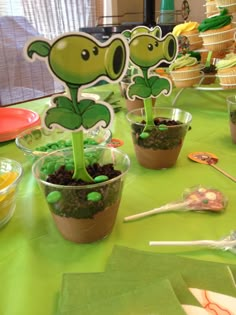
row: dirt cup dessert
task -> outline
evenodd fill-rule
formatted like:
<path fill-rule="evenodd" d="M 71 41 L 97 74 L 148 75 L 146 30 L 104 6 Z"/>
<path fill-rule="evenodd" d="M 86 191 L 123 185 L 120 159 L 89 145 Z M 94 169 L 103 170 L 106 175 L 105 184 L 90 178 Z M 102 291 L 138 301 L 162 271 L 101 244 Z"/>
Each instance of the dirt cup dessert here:
<path fill-rule="evenodd" d="M 224 89 L 235 89 L 236 87 L 236 54 L 234 53 L 229 53 L 223 59 L 219 60 L 217 64 L 216 63 L 217 73 L 217 77 L 219 78 L 220 84 Z"/>
<path fill-rule="evenodd" d="M 213 51 L 217 51 L 227 49 L 233 45 L 234 41 L 234 37 L 235 29 L 232 23 L 232 16 L 228 14 L 227 10 L 225 9 L 220 12 L 219 15 L 214 16 L 204 19 L 200 24 L 198 28 L 200 32 L 200 36 L 203 40 L 203 47 L 208 50 Z"/>
<path fill-rule="evenodd" d="M 145 168 L 158 170 L 160 169 L 173 167 L 176 163 L 185 139 L 186 134 L 189 129 L 192 118 L 191 114 L 182 110 L 177 108 L 159 107 L 152 107 L 153 114 L 153 118 L 154 125 L 147 130 L 145 129 L 146 121 L 145 109 L 138 109 L 128 112 L 127 117 L 131 127 L 132 140 L 138 163 Z"/>
<path fill-rule="evenodd" d="M 177 37 L 181 36 L 185 36 L 188 38 L 189 42 L 189 50 L 194 50 L 198 49 L 202 47 L 202 39 L 203 38 L 199 37 L 199 31 L 198 29 L 199 23 L 195 22 L 186 22 L 177 25 L 174 27 L 172 33 Z"/>
<path fill-rule="evenodd" d="M 193 57 L 189 55 L 191 54 L 187 54 L 180 57 L 179 57 L 169 66 L 170 74 L 174 83 L 176 87 L 182 87 L 180 88 L 189 87 L 199 83 L 202 77 L 201 69 L 202 70 L 204 66 L 200 64 L 196 57 Z"/>
<path fill-rule="evenodd" d="M 208 65 L 210 66 L 205 66 L 202 70 L 204 74 L 204 78 L 202 82 L 201 83 L 205 85 L 208 85 L 214 83 L 216 79 L 217 70 L 215 65 L 213 64 Z"/>

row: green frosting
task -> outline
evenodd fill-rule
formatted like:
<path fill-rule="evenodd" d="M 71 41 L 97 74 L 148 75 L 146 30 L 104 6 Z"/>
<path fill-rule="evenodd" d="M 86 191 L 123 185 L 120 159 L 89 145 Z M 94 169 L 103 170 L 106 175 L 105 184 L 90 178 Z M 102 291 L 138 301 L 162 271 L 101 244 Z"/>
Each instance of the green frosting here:
<path fill-rule="evenodd" d="M 193 66 L 198 64 L 198 60 L 194 57 L 191 57 L 190 54 L 186 54 L 176 59 L 169 67 L 170 71 L 171 71 L 182 68 L 188 66 Z"/>
<path fill-rule="evenodd" d="M 230 68 L 236 66 L 236 54 L 232 53 L 228 54 L 227 54 L 224 59 L 221 59 L 216 65 L 217 70 L 221 69 Z"/>
<path fill-rule="evenodd" d="M 207 18 L 202 21 L 198 28 L 199 32 L 204 32 L 208 30 L 212 30 L 221 28 L 230 24 L 232 20 L 232 16 L 227 14 L 228 13 L 227 9 L 223 9 L 220 13 L 219 15 Z"/>

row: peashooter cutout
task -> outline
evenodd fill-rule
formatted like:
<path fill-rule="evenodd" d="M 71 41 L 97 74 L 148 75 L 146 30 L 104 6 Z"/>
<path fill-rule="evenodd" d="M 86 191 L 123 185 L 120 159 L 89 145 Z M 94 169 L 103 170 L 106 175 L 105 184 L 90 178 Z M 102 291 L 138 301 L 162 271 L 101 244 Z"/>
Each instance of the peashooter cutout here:
<path fill-rule="evenodd" d="M 146 124 L 144 130 L 140 136 L 143 137 L 148 137 L 150 129 L 155 126 L 152 111 L 152 98 L 156 98 L 160 95 L 163 94 L 167 96 L 171 93 L 172 89 L 171 81 L 167 78 L 162 77 L 155 73 L 154 69 L 163 62 L 169 64 L 177 57 L 178 49 L 178 43 L 176 38 L 173 34 L 169 33 L 162 37 L 161 29 L 157 26 L 154 28 L 150 28 L 142 26 L 138 26 L 131 30 L 132 31 L 127 30 L 122 33 L 128 40 L 130 49 L 130 61 L 138 70 L 138 74 L 133 75 L 131 78 L 131 83 L 128 87 L 127 94 L 128 98 L 132 100 L 136 97 L 144 100 L 145 113 L 146 117 Z"/>
<path fill-rule="evenodd" d="M 122 35 L 117 35 L 113 37 L 105 43 L 101 43 L 88 34 L 79 32 L 80 33 L 69 33 L 59 37 L 55 40 L 51 42 L 44 39 L 37 38 L 27 43 L 25 47 L 25 55 L 33 62 L 35 58 L 44 59 L 47 63 L 48 67 L 54 77 L 60 80 L 65 87 L 66 91 L 64 95 L 59 94 L 55 95 L 51 98 L 51 107 L 46 111 L 43 122 L 48 130 L 57 127 L 72 131 L 72 143 L 74 163 L 75 166 L 74 171 L 73 178 L 82 180 L 86 182 L 92 182 L 94 181 L 88 173 L 85 166 L 84 151 L 83 132 L 99 127 L 108 128 L 112 122 L 113 116 L 113 109 L 109 104 L 102 101 L 96 102 L 94 99 L 82 97 L 81 93 L 82 89 L 95 85 L 98 81 L 103 80 L 114 83 L 119 81 L 123 76 L 127 69 L 129 58 L 129 48 L 127 42 Z"/>

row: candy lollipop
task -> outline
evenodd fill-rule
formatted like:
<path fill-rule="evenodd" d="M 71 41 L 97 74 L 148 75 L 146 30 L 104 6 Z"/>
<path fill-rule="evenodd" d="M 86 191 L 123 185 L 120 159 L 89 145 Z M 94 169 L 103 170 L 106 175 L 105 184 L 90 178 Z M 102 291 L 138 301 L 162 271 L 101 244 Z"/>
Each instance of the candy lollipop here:
<path fill-rule="evenodd" d="M 159 213 L 165 212 L 176 211 L 176 210 L 181 211 L 210 211 L 219 212 L 225 209 L 227 202 L 227 198 L 218 190 L 211 188 L 205 188 L 201 186 L 197 186 L 197 187 L 186 189 L 183 194 L 183 200 L 170 203 L 160 207 L 144 212 L 129 216 L 124 218 L 124 222 L 132 221 L 144 217 Z"/>
<path fill-rule="evenodd" d="M 234 230 L 228 235 L 219 240 L 203 240 L 183 241 L 150 241 L 149 244 L 151 246 L 203 246 L 208 247 L 221 249 L 225 251 L 232 251 L 230 252 L 236 253 L 236 231 Z"/>

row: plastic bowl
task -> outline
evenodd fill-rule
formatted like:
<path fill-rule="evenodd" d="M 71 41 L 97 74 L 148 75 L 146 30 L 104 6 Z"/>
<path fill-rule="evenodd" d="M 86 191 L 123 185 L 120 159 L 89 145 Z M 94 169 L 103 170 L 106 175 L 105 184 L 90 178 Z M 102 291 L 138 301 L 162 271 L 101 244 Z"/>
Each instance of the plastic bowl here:
<path fill-rule="evenodd" d="M 40 126 L 29 129 L 26 130 L 17 136 L 15 140 L 16 146 L 27 156 L 31 157 L 33 161 L 38 158 L 53 151 L 72 146 L 71 136 L 71 132 L 67 131 L 63 131 L 56 129 L 51 131 L 41 126 Z M 97 128 L 91 131 L 90 131 L 84 135 L 84 146 L 99 145 L 105 146 L 109 144 L 113 135 L 109 129 Z"/>
<path fill-rule="evenodd" d="M 1 157 L 0 158 L 0 228 L 4 226 L 12 217 L 14 213 L 16 205 L 16 197 L 18 185 L 20 181 L 23 174 L 23 169 L 20 163 L 17 162 L 17 161 Z"/>

